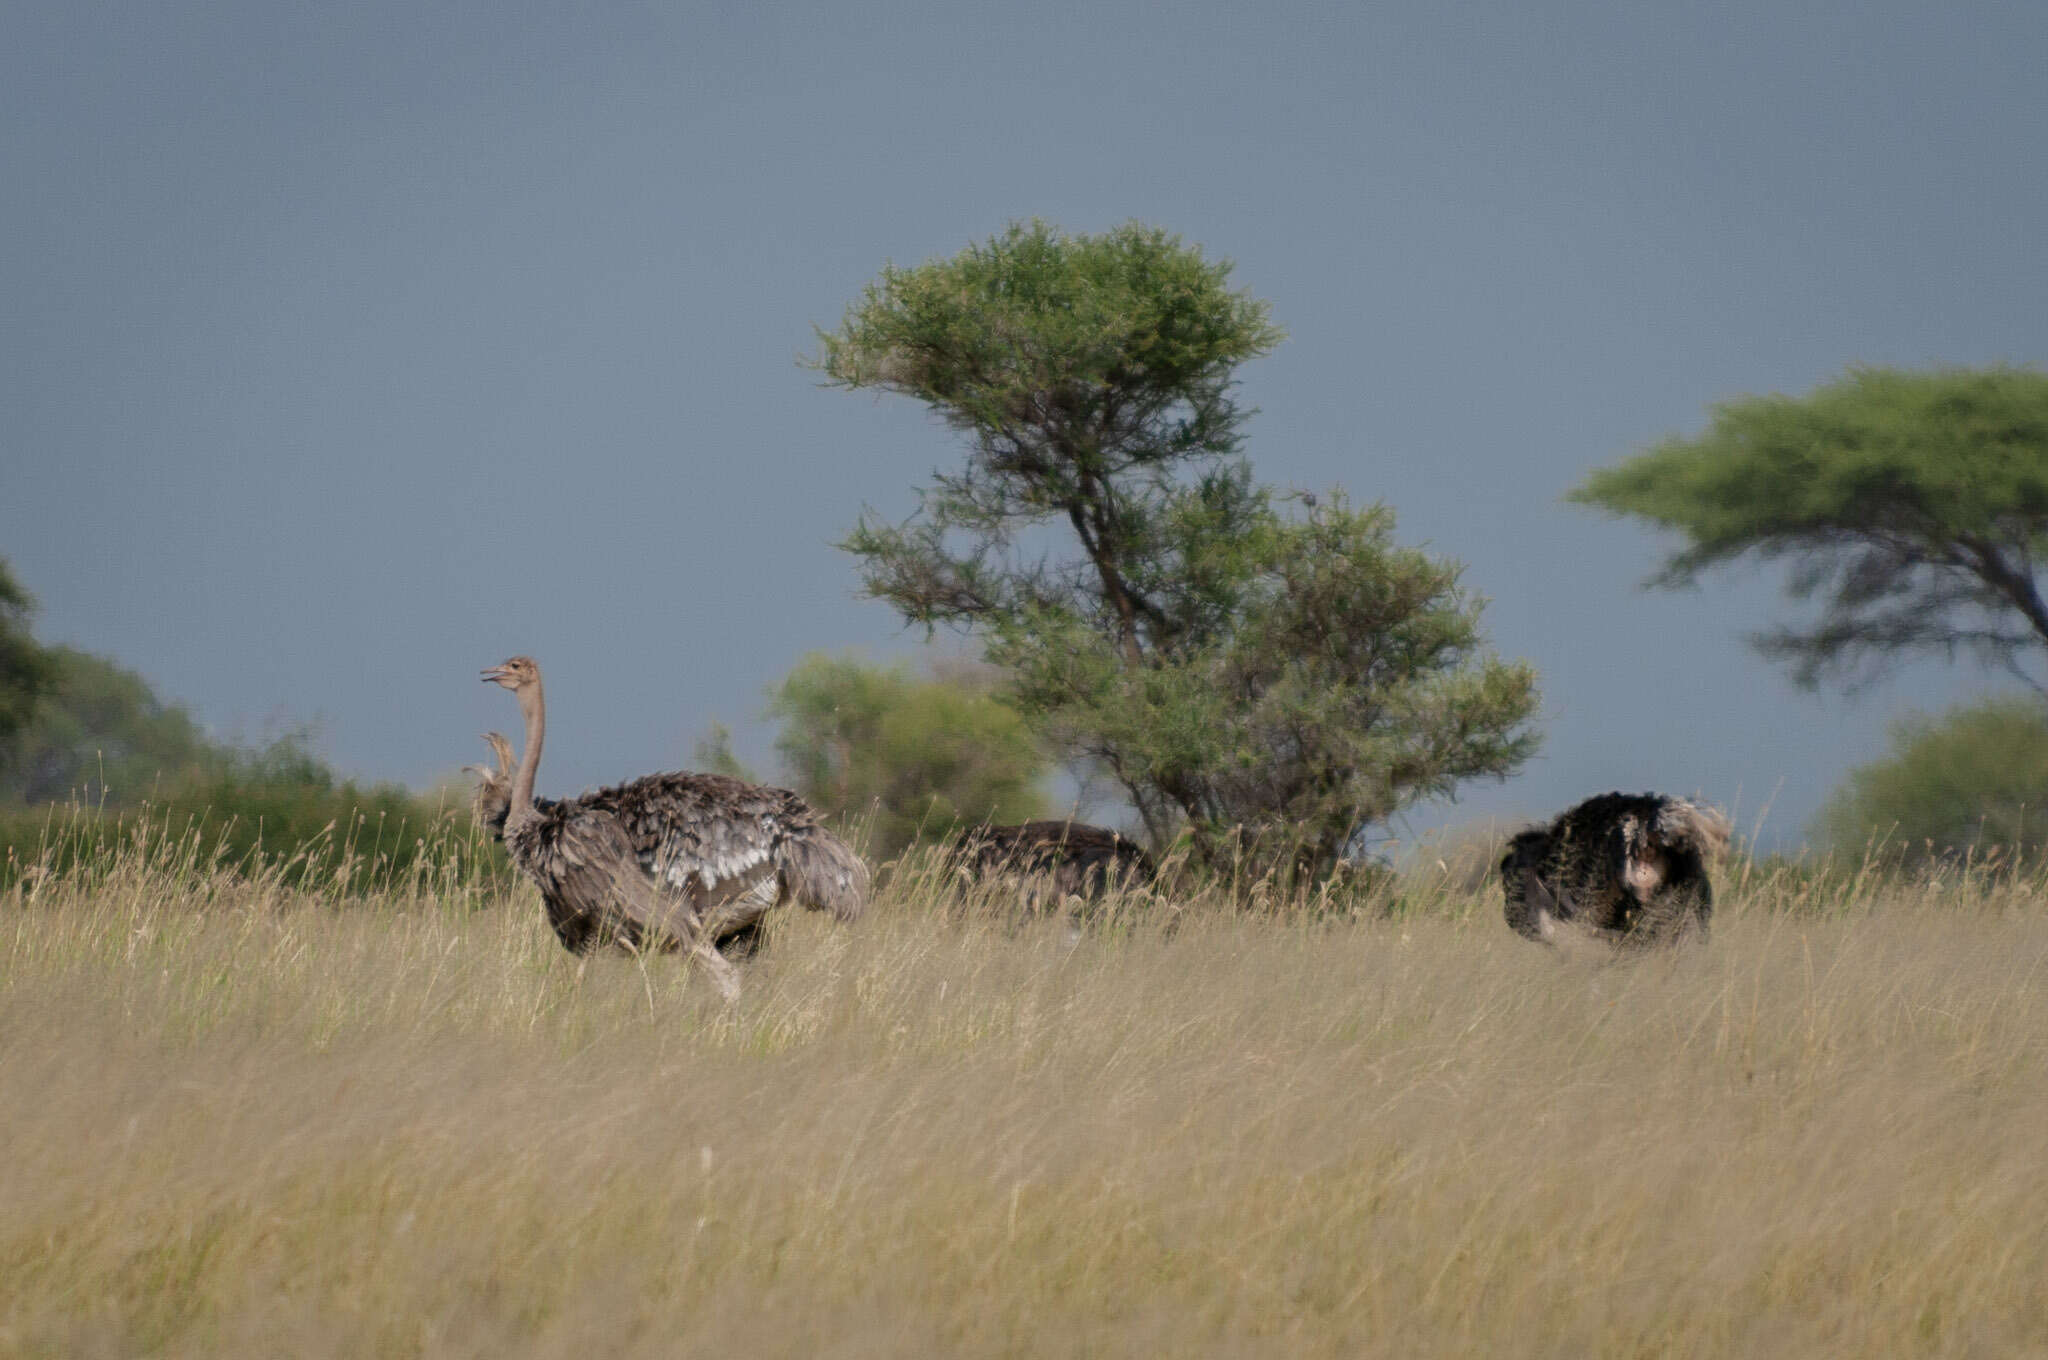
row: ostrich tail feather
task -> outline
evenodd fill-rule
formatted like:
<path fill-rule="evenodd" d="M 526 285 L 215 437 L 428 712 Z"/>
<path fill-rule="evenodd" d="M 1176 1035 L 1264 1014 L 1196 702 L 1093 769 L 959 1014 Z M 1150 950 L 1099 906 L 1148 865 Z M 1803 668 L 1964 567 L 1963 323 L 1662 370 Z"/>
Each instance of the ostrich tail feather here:
<path fill-rule="evenodd" d="M 1687 846 L 1703 857 L 1719 855 L 1727 849 L 1731 832 L 1730 820 L 1721 810 L 1680 799 L 1669 799 L 1657 816 L 1657 833 L 1667 844 Z"/>
<path fill-rule="evenodd" d="M 772 853 L 777 867 L 792 894 L 808 909 L 830 912 L 837 920 L 849 922 L 861 917 L 868 904 L 870 883 L 868 867 L 847 844 L 822 828 L 810 827 L 780 838 Z"/>

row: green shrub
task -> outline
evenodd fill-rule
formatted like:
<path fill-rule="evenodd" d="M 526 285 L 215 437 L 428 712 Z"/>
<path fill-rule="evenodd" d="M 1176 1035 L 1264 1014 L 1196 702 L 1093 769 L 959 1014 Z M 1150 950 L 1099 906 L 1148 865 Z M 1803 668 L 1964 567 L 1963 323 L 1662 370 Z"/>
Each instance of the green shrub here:
<path fill-rule="evenodd" d="M 1888 861 L 1913 866 L 1966 856 L 2036 857 L 2048 842 L 2048 715 L 2038 697 L 2012 695 L 1958 708 L 1938 716 L 1916 716 L 1894 725 L 1891 755 L 1853 770 L 1816 820 L 1815 831 L 1840 853 L 1854 855 L 1874 846 Z"/>
<path fill-rule="evenodd" d="M 798 663 L 771 697 L 770 712 L 783 726 L 776 745 L 796 789 L 840 826 L 865 823 L 872 856 L 889 859 L 919 840 L 938 840 L 963 823 L 1026 821 L 1045 814 L 1042 784 L 1047 758 L 1021 715 L 992 692 L 992 675 L 984 668 L 955 665 L 921 679 L 902 666 L 884 667 L 813 652 Z"/>
<path fill-rule="evenodd" d="M 243 767 L 210 778 L 189 780 L 162 797 L 134 805 L 47 804 L 0 809 L 0 891 L 31 875 L 93 873 L 116 859 L 116 850 L 139 843 L 169 850 L 193 866 L 220 868 L 341 899 L 368 892 L 407 888 L 504 889 L 515 875 L 501 848 L 474 827 L 467 806 L 418 798 L 395 784 L 361 788 L 349 781 L 263 779 Z"/>

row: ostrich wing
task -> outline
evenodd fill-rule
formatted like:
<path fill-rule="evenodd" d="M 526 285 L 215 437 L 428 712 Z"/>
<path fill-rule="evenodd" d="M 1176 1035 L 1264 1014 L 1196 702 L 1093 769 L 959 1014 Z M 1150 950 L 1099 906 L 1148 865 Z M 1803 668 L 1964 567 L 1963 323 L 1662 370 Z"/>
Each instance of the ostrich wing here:
<path fill-rule="evenodd" d="M 646 932 L 686 941 L 697 923 L 693 903 L 687 895 L 663 893 L 638 865 L 630 841 L 616 819 L 602 813 L 585 812 L 564 818 L 554 839 L 554 877 L 563 903 L 588 916 L 602 920 L 622 916 Z"/>
<path fill-rule="evenodd" d="M 738 980 L 731 964 L 716 952 L 705 932 L 695 896 L 685 890 L 665 888 L 639 866 L 631 840 L 617 818 L 604 812 L 586 811 L 564 819 L 556 839 L 556 880 L 562 902 L 602 921 L 623 918 L 637 927 L 642 941 L 674 940 L 700 961 L 729 1000 L 738 996 Z"/>
<path fill-rule="evenodd" d="M 760 819 L 718 815 L 695 823 L 669 827 L 654 849 L 650 867 L 656 879 L 708 899 L 723 900 L 743 892 L 774 873 L 772 832 Z"/>
<path fill-rule="evenodd" d="M 774 871 L 774 851 L 780 823 L 795 795 L 718 775 L 687 773 L 648 776 L 586 797 L 591 804 L 615 813 L 645 870 L 668 890 L 687 894 L 694 901 L 719 901 L 748 890 Z"/>

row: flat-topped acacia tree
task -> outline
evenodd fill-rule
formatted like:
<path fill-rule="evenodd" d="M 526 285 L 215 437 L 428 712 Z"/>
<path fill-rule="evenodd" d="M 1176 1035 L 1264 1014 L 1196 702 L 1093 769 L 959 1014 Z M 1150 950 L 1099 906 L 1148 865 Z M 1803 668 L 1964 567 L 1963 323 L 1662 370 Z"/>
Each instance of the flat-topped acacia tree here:
<path fill-rule="evenodd" d="M 1870 681 L 1907 655 L 1972 653 L 2048 693 L 2048 612 L 2040 578 L 2048 550 L 2048 374 L 2024 367 L 1923 369 L 1860 367 L 1802 397 L 1769 394 L 1717 404 L 1706 431 L 1692 438 L 1674 436 L 1588 478 L 1570 499 L 1675 530 L 1684 540 L 1650 584 L 1689 586 L 1702 571 L 1746 558 L 1790 561 L 1789 596 L 1820 604 L 1813 619 L 1757 633 L 1753 640 L 1764 655 L 1790 663 L 1799 682 L 1810 687 L 1833 675 L 1854 683 Z"/>
<path fill-rule="evenodd" d="M 864 591 L 895 606 L 908 623 L 970 631 L 1009 677 L 1011 698 L 1069 758 L 1100 765 L 1123 787 L 1157 844 L 1184 830 L 1200 863 L 1300 883 L 1326 875 L 1363 832 L 1423 797 L 1449 794 L 1465 778 L 1506 775 L 1533 752 L 1534 673 L 1486 653 L 1477 625 L 1483 602 L 1460 586 L 1458 564 L 1393 544 L 1391 511 L 1275 492 L 1256 483 L 1240 449 L 1247 412 L 1234 401 L 1236 370 L 1281 340 L 1264 303 L 1229 285 L 1231 268 L 1159 229 L 1133 223 L 1096 235 L 1070 234 L 1034 221 L 939 261 L 882 271 L 810 361 L 830 385 L 899 393 L 924 403 L 963 438 L 964 463 L 935 473 L 909 518 L 893 523 L 868 510 L 841 546 L 859 558 Z"/>

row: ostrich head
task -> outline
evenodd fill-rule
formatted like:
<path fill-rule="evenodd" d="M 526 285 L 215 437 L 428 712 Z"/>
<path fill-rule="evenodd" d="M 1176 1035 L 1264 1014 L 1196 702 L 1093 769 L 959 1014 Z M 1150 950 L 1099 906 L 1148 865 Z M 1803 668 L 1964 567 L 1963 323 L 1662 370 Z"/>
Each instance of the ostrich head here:
<path fill-rule="evenodd" d="M 495 666 L 483 670 L 480 677 L 484 682 L 494 682 L 516 694 L 539 683 L 540 675 L 537 663 L 531 658 L 523 655 L 513 657 Z"/>
<path fill-rule="evenodd" d="M 513 759 L 511 743 L 501 733 L 489 732 L 482 737 L 491 746 L 495 759 L 495 767 L 480 765 L 464 766 L 465 772 L 475 774 L 478 781 L 472 800 L 474 818 L 478 825 L 489 829 L 495 834 L 501 834 L 509 811 Z"/>
<path fill-rule="evenodd" d="M 1668 880 L 1681 873 L 1688 862 L 1694 865 L 1726 851 L 1730 833 L 1729 819 L 1717 809 L 1673 797 L 1664 801 L 1653 817 L 1624 816 L 1616 829 L 1616 853 L 1622 885 L 1638 902 L 1647 905 Z"/>

